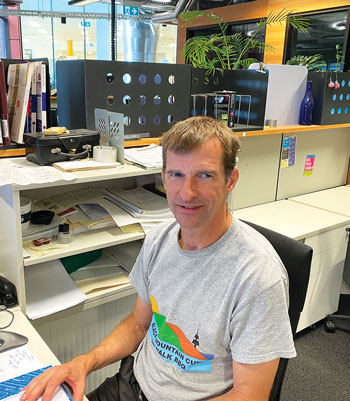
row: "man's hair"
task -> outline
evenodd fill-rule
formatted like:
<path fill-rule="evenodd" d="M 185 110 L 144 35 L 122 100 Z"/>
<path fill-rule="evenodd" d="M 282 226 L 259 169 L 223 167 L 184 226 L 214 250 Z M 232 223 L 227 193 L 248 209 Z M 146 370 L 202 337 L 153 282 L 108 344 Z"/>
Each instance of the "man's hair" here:
<path fill-rule="evenodd" d="M 192 117 L 182 121 L 178 122 L 168 131 L 163 135 L 161 139 L 163 162 L 163 171 L 165 171 L 167 161 L 166 157 L 168 149 L 176 154 L 185 154 L 194 150 L 209 139 L 214 137 L 218 138 L 223 148 L 223 164 L 226 180 L 227 182 L 236 164 L 236 156 L 237 152 L 240 148 L 240 141 L 225 124 L 210 117 Z"/>

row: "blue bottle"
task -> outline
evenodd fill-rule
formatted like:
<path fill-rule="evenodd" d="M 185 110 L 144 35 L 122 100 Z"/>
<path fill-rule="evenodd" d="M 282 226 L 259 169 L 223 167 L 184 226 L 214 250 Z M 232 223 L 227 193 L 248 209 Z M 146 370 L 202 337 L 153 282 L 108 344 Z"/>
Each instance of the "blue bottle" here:
<path fill-rule="evenodd" d="M 301 103 L 300 109 L 299 122 L 300 125 L 311 125 L 312 117 L 312 112 L 314 105 L 314 101 L 312 95 L 312 81 L 307 81 L 306 93 Z"/>

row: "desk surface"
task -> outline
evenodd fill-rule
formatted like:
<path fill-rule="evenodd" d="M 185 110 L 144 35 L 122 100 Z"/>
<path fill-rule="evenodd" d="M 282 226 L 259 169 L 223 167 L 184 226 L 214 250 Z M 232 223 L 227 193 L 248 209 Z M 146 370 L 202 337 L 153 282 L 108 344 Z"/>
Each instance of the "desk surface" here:
<path fill-rule="evenodd" d="M 18 333 L 23 335 L 27 337 L 28 341 L 27 345 L 31 352 L 36 356 L 43 366 L 51 365 L 55 365 L 59 364 L 59 361 L 44 341 L 33 327 L 29 321 L 18 307 L 12 309 L 14 315 L 14 319 L 12 323 L 5 331 L 9 331 Z M 0 326 L 6 325 L 10 320 L 10 315 L 6 312 L 0 312 Z"/>
<path fill-rule="evenodd" d="M 348 186 L 343 186 L 320 191 L 315 192 L 308 194 L 289 198 L 290 201 L 297 202 L 301 204 L 312 206 L 324 210 L 329 211 L 340 214 L 345 216 L 350 217 L 350 185 L 346 185 Z"/>
<path fill-rule="evenodd" d="M 290 237 L 297 240 L 321 233 L 331 228 L 335 228 L 341 226 L 350 222 L 350 217 L 344 216 L 310 206 L 288 200 L 282 200 L 233 211 L 234 216 L 240 219 L 248 221 L 262 226 Z"/>

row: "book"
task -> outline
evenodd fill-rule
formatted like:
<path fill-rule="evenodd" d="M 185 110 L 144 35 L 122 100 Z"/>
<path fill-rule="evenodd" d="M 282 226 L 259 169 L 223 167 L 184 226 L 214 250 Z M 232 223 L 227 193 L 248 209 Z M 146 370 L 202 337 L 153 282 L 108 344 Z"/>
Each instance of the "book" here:
<path fill-rule="evenodd" d="M 133 189 L 127 190 L 123 190 L 118 188 L 114 188 L 106 189 L 105 192 L 109 199 L 116 203 L 121 207 L 128 211 L 133 211 L 139 214 L 145 214 L 149 215 L 152 214 L 157 215 L 166 213 L 170 212 L 170 210 L 166 198 L 162 197 L 147 190 L 141 187 L 138 187 Z"/>
<path fill-rule="evenodd" d="M 34 71 L 32 75 L 31 91 L 30 95 L 31 99 L 31 133 L 36 133 L 37 131 L 37 126 L 36 128 L 37 120 L 37 77 L 36 70 L 39 64 L 40 66 L 42 62 L 35 62 L 34 65 Z"/>
<path fill-rule="evenodd" d="M 32 76 L 34 64 L 32 63 L 22 63 L 18 64 L 10 64 L 8 68 L 8 108 L 10 132 L 10 137 L 13 142 L 23 144 L 23 136 L 27 111 Z"/>
<path fill-rule="evenodd" d="M 37 116 L 36 126 L 37 132 L 43 132 L 47 127 L 46 103 L 46 65 L 43 63 L 38 63 L 35 73 L 36 73 L 37 88 L 36 92 L 37 98 L 37 113 L 36 118 Z"/>
<path fill-rule="evenodd" d="M 7 101 L 6 86 L 5 69 L 4 64 L 2 60 L 0 60 L 0 112 L 1 122 L 2 144 L 8 146 L 11 144 L 9 131 L 8 120 L 8 108 Z"/>

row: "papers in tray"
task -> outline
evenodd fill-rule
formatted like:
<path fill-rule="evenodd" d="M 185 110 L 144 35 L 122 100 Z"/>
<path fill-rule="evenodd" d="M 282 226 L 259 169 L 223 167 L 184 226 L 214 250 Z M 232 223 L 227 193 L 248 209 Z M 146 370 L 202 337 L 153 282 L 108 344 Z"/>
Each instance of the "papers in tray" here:
<path fill-rule="evenodd" d="M 86 294 L 94 291 L 126 284 L 130 283 L 124 269 L 119 266 L 117 262 L 110 257 L 105 250 L 104 250 L 100 258 L 84 267 L 81 268 L 70 274 L 76 285 Z"/>
<path fill-rule="evenodd" d="M 141 187 L 128 190 L 114 189 L 116 188 L 106 189 L 105 192 L 107 198 L 135 217 L 142 218 L 171 218 L 173 215 L 168 205 L 166 198 L 153 193 Z"/>
<path fill-rule="evenodd" d="M 55 313 L 83 302 L 87 299 L 86 295 L 76 286 L 70 276 L 69 276 L 60 260 L 53 260 L 55 261 L 46 262 L 31 266 L 25 267 L 25 284 L 27 300 L 27 314 L 30 319 L 35 319 Z"/>
<path fill-rule="evenodd" d="M 150 168 L 162 168 L 162 147 L 157 145 L 151 144 L 151 145 L 144 147 L 125 149 L 124 152 L 124 157 L 131 162 L 147 169 Z"/>

